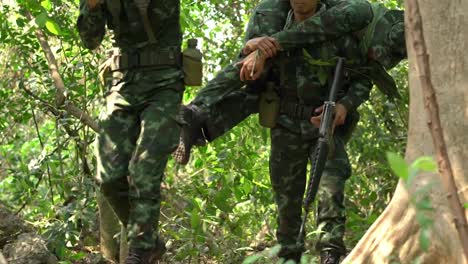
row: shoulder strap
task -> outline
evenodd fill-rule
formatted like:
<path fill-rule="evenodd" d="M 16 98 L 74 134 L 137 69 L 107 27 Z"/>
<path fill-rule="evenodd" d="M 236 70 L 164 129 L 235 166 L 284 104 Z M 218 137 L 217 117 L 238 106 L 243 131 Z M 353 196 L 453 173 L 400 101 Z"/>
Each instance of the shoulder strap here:
<path fill-rule="evenodd" d="M 151 0 L 134 0 L 135 4 L 137 7 L 140 13 L 145 31 L 147 35 L 149 43 L 153 44 L 157 42 L 148 15 L 148 7 L 150 3 Z"/>
<path fill-rule="evenodd" d="M 107 8 L 111 14 L 112 18 L 112 23 L 114 27 L 114 33 L 117 39 L 120 32 L 120 20 L 121 8 L 121 4 L 120 0 L 106 0 L 106 4 Z"/>
<path fill-rule="evenodd" d="M 363 37 L 360 43 L 363 54 L 367 54 L 367 51 L 369 47 L 374 36 L 374 34 L 377 22 L 383 17 L 388 10 L 383 4 L 372 3 L 371 5 L 373 14 L 373 18 L 370 24 L 365 28 L 363 33 Z"/>

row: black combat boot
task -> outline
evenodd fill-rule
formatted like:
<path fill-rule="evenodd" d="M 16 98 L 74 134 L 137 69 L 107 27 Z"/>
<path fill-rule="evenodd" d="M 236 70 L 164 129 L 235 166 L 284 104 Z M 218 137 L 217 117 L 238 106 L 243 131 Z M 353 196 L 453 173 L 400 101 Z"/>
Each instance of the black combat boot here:
<path fill-rule="evenodd" d="M 147 252 L 147 250 L 136 248 L 130 248 L 129 251 L 125 264 L 148 264 L 142 261 L 144 261 L 144 258 Z"/>
<path fill-rule="evenodd" d="M 153 264 L 157 263 L 158 260 L 162 259 L 162 257 L 166 250 L 165 244 L 163 240 L 158 238 L 156 245 L 153 249 L 148 249 L 132 248 L 132 246 L 129 250 L 129 253 L 125 264 Z"/>
<path fill-rule="evenodd" d="M 323 264 L 339 264 L 340 259 L 341 255 L 335 250 L 325 250 L 320 252 L 320 263 Z"/>
<path fill-rule="evenodd" d="M 282 247 L 278 253 L 278 257 L 282 259 L 283 259 L 283 263 L 285 263 L 289 261 L 293 261 L 298 264 L 300 263 L 301 258 L 302 254 L 302 250 L 298 250 L 298 248 L 293 247 L 292 249 L 289 245 L 289 247 L 285 246 L 287 247 Z"/>
<path fill-rule="evenodd" d="M 187 164 L 190 158 L 191 148 L 195 145 L 204 145 L 206 141 L 202 128 L 203 124 L 203 120 L 201 112 L 195 105 L 190 104 L 182 107 L 179 114 L 184 123 L 181 129 L 179 144 L 177 148 L 172 155 L 175 160 L 178 164 L 185 165 Z"/>

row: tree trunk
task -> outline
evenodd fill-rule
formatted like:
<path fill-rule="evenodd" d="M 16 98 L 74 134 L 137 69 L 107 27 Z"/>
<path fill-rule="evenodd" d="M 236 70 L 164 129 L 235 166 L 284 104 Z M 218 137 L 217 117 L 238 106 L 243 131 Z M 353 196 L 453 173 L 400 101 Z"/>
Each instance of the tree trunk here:
<path fill-rule="evenodd" d="M 386 209 L 371 227 L 343 263 L 390 263 L 395 260 L 401 263 L 410 263 L 418 258 L 423 263 L 468 263 L 464 258 L 459 238 L 447 200 L 447 194 L 442 188 L 438 173 L 421 173 L 416 178 L 413 185 L 407 188 L 400 182 L 390 203 Z M 458 190 L 459 199 L 463 203 L 467 203 L 468 199 L 467 185 L 468 179 L 468 94 L 468 57 L 466 50 L 468 39 L 468 1 L 463 0 L 443 1 L 418 0 L 422 17 L 425 37 L 429 55 L 432 80 L 436 91 L 443 131 Z M 421 156 L 432 156 L 436 160 L 432 138 L 427 124 L 422 91 L 416 67 L 415 54 L 412 45 L 412 36 L 407 33 L 407 43 L 410 68 L 410 117 L 406 155 L 406 159 L 409 164 Z M 429 251 L 424 252 L 421 248 L 419 237 L 421 230 L 416 217 L 416 211 L 410 201 L 415 192 L 428 184 L 432 184 L 429 195 L 433 210 L 430 215 L 434 222 L 431 231 Z"/>

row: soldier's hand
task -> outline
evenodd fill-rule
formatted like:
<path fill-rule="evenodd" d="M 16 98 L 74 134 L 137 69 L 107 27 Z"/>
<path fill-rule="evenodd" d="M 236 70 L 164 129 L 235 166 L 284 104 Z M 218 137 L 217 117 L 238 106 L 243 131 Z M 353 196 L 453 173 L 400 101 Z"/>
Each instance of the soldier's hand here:
<path fill-rule="evenodd" d="M 260 76 L 264 68 L 266 60 L 265 56 L 262 55 L 261 52 L 257 51 L 257 52 L 250 53 L 245 59 L 236 64 L 236 66 L 241 67 L 240 73 L 240 77 L 241 81 L 254 80 L 258 79 Z"/>
<path fill-rule="evenodd" d="M 268 37 L 257 37 L 259 38 L 254 38 L 248 41 L 242 51 L 243 54 L 246 55 L 251 53 L 256 50 L 260 50 L 266 57 L 266 58 L 270 58 L 275 56 L 280 47 L 278 43 L 274 38 Z"/>
<path fill-rule="evenodd" d="M 344 124 L 347 114 L 347 110 L 345 106 L 343 104 L 337 103 L 335 107 L 335 113 L 333 125 L 332 129 L 334 130 L 336 126 L 339 126 Z M 315 127 L 319 128 L 322 118 L 324 106 L 323 105 L 315 109 L 315 116 L 311 117 L 310 121 Z"/>
<path fill-rule="evenodd" d="M 337 103 L 335 107 L 335 116 L 333 126 L 333 131 L 336 126 L 338 126 L 343 125 L 345 121 L 347 114 L 347 110 L 345 106 L 343 104 Z"/>
<path fill-rule="evenodd" d="M 96 9 L 96 8 L 100 2 L 100 0 L 87 0 L 87 4 L 89 9 L 94 10 L 92 9 Z"/>
<path fill-rule="evenodd" d="M 315 114 L 312 118 L 311 116 L 310 122 L 316 127 L 319 129 L 322 118 L 324 106 L 323 105 L 315 109 Z"/>

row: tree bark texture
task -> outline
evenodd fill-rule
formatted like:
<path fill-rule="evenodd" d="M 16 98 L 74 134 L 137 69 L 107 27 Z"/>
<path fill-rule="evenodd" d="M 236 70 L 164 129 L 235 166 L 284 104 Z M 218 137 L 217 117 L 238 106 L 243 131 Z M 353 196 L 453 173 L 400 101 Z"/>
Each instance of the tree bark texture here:
<path fill-rule="evenodd" d="M 447 198 L 448 193 L 444 192 L 438 173 L 420 173 L 416 177 L 412 185 L 405 188 L 404 182 L 400 182 L 390 203 L 383 213 L 375 222 L 345 260 L 344 263 L 390 263 L 395 260 L 401 263 L 410 263 L 418 258 L 423 263 L 448 263 L 461 264 L 466 263 L 461 245 Z M 468 0 L 437 1 L 419 0 L 427 48 L 430 59 L 430 72 L 439 106 L 441 123 L 447 148 L 447 153 L 453 168 L 453 173 L 460 201 L 464 204 L 468 202 L 468 74 L 468 56 L 466 50 L 468 46 Z M 406 159 L 409 164 L 421 156 L 432 156 L 436 160 L 434 144 L 426 120 L 422 90 L 416 63 L 416 54 L 412 45 L 414 39 L 406 27 L 410 77 L 410 117 L 406 155 Z M 423 251 L 419 242 L 420 227 L 416 218 L 416 211 L 411 202 L 415 192 L 428 184 L 431 185 L 429 196 L 433 209 L 429 214 L 434 222 L 431 230 L 429 251 Z"/>
<path fill-rule="evenodd" d="M 407 1 L 407 6 L 408 20 L 407 18 L 408 31 L 412 37 L 412 46 L 415 52 L 417 69 L 425 101 L 425 107 L 428 121 L 427 121 L 432 137 L 438 161 L 438 166 L 443 188 L 447 193 L 447 197 L 450 208 L 454 217 L 455 226 L 458 232 L 466 260 L 468 256 L 468 226 L 464 209 L 458 198 L 458 190 L 454 178 L 451 163 L 448 154 L 440 119 L 439 108 L 435 91 L 432 81 L 430 70 L 430 63 L 424 36 L 421 16 L 419 8 L 418 0 Z"/>

